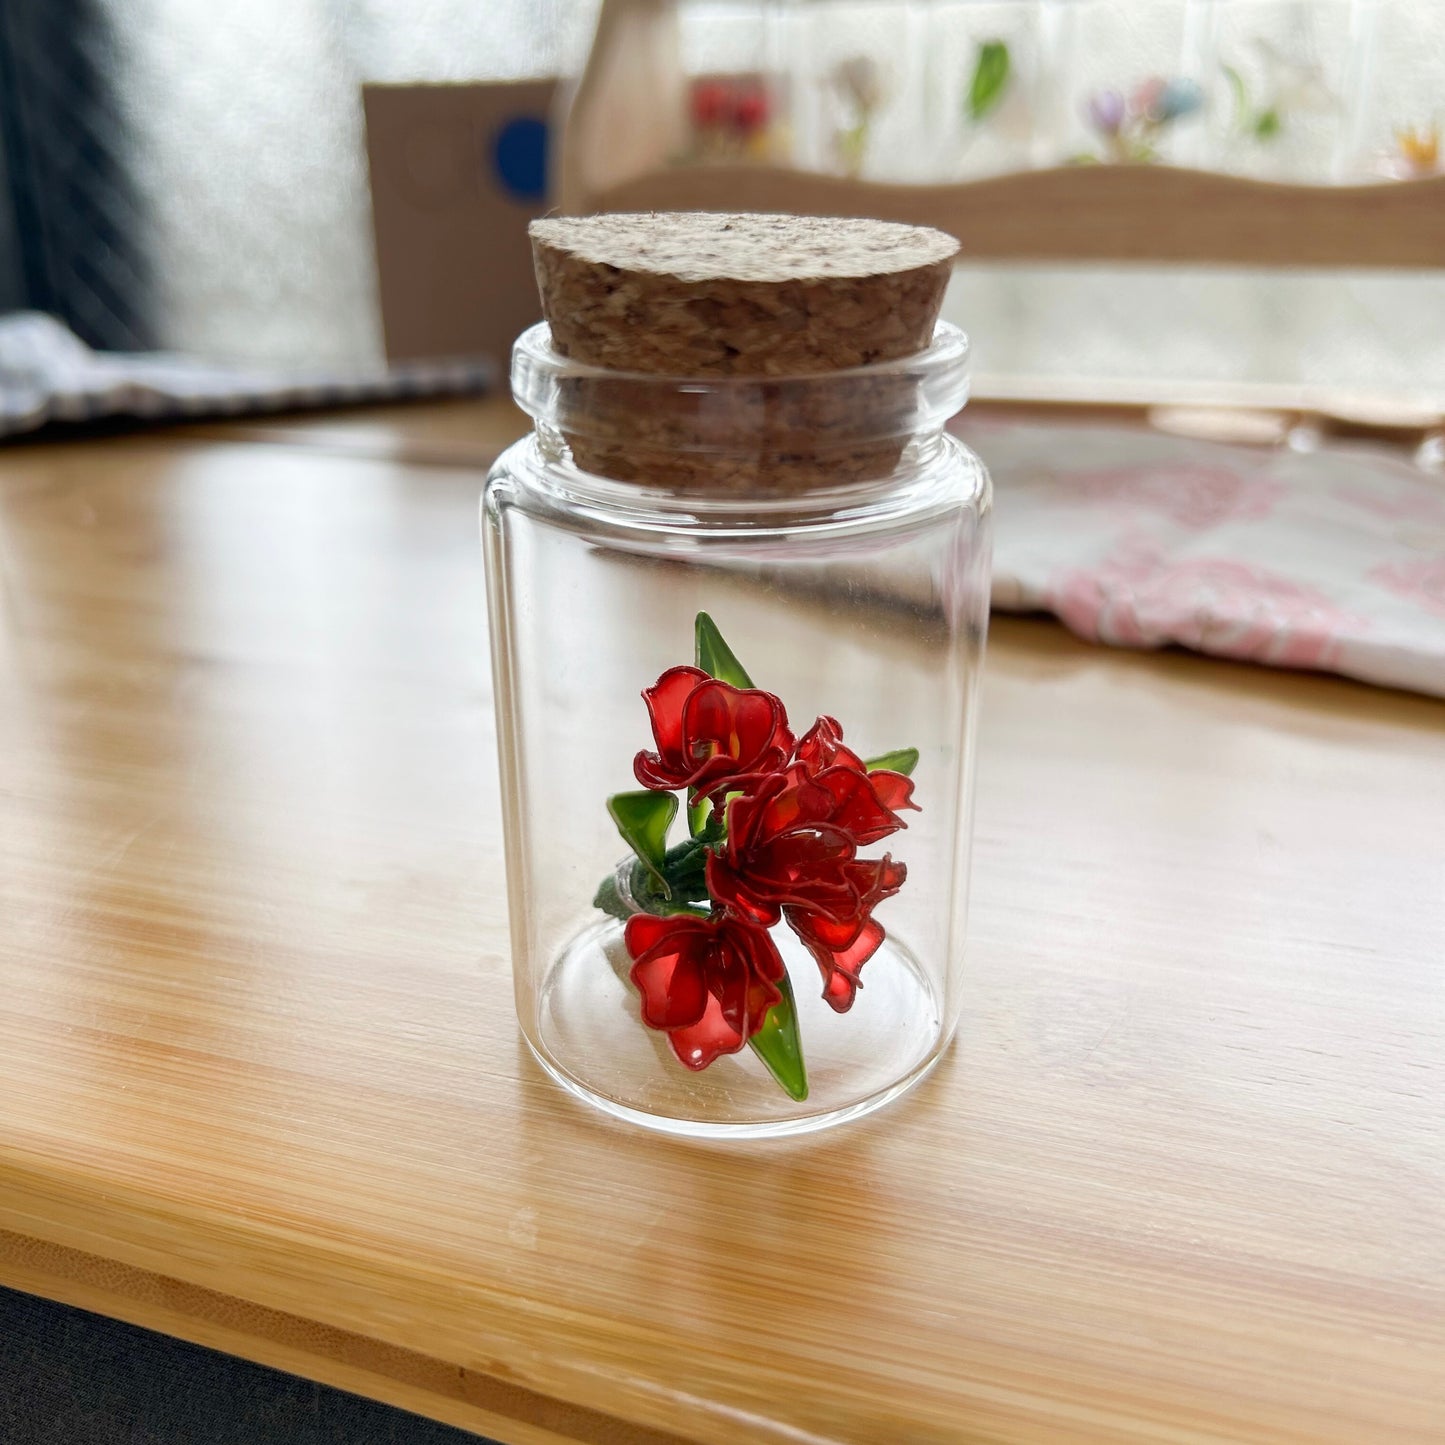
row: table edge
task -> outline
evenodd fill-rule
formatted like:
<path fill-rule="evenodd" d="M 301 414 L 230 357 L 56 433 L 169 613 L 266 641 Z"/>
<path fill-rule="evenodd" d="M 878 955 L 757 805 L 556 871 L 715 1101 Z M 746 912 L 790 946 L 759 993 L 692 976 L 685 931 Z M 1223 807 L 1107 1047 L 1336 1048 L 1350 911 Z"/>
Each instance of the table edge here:
<path fill-rule="evenodd" d="M 581 1445 L 605 1439 L 611 1445 L 686 1445 L 682 1437 L 635 1425 L 430 1356 L 111 1259 L 0 1228 L 0 1286 L 92 1312 L 350 1392 L 513 1445 Z"/>

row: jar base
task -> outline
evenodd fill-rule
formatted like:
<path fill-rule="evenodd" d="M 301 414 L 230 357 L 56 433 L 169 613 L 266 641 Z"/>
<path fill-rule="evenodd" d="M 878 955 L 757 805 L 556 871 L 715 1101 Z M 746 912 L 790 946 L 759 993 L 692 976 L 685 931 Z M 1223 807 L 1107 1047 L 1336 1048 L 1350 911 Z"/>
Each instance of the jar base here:
<path fill-rule="evenodd" d="M 689 1071 L 675 1058 L 664 1035 L 643 1025 L 619 925 L 610 919 L 581 932 L 555 961 L 543 984 L 536 1037 L 526 1040 L 545 1071 L 571 1094 L 612 1116 L 654 1130 L 687 1137 L 737 1140 L 792 1136 L 860 1118 L 910 1090 L 937 1063 L 949 1039 L 926 971 L 904 944 L 890 936 L 867 965 L 855 1007 L 837 1015 L 818 995 L 816 964 L 791 936 L 777 938 L 793 979 L 810 1086 L 808 1099 L 794 1101 L 772 1078 L 751 1049 L 718 1059 L 704 1071 Z"/>

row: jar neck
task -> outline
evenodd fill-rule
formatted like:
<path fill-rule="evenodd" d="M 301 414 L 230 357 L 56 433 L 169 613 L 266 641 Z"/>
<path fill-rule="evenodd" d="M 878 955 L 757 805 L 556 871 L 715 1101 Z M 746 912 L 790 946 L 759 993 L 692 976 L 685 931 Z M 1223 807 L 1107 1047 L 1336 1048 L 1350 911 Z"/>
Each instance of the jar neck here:
<path fill-rule="evenodd" d="M 539 420 L 527 445 L 532 459 L 532 485 L 548 493 L 558 504 L 603 512 L 621 511 L 711 519 L 722 525 L 796 526 L 842 514 L 861 515 L 909 509 L 950 475 L 958 456 L 972 457 L 957 439 L 941 428 L 915 437 L 893 450 L 886 471 L 859 477 L 824 449 L 775 461 L 765 456 L 712 457 L 708 468 L 699 467 L 696 454 L 649 454 L 618 469 L 632 472 L 622 479 L 606 470 L 582 466 L 568 438 L 553 426 Z"/>
<path fill-rule="evenodd" d="M 955 328 L 941 323 L 932 346 L 914 357 L 846 370 L 791 377 L 724 376 L 674 377 L 613 371 L 580 365 L 554 351 L 545 325 L 524 332 L 513 353 L 513 395 L 535 421 L 540 452 L 593 477 L 686 495 L 785 496 L 896 481 L 900 468 L 915 466 L 940 446 L 943 426 L 962 407 L 967 395 L 967 339 Z"/>
<path fill-rule="evenodd" d="M 945 442 L 942 428 L 904 438 L 889 437 L 840 445 L 799 444 L 770 448 L 764 439 L 730 448 L 714 447 L 706 450 L 667 444 L 667 440 L 643 432 L 634 440 L 597 441 L 585 435 L 570 435 L 540 418 L 533 428 L 539 458 L 578 477 L 666 492 L 684 498 L 732 497 L 756 501 L 821 494 L 856 493 L 893 487 L 937 461 Z"/>

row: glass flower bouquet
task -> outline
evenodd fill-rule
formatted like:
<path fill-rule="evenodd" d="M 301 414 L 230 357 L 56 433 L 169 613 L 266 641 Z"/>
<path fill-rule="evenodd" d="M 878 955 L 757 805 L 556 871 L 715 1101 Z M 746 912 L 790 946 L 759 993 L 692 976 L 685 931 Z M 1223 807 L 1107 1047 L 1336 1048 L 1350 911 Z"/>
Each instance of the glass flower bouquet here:
<path fill-rule="evenodd" d="M 626 923 L 624 937 L 644 1024 L 665 1033 L 680 1064 L 697 1071 L 749 1045 L 792 1099 L 806 1099 L 808 1085 L 792 985 L 771 931 L 784 924 L 797 935 L 822 972 L 823 998 L 838 1014 L 850 1010 L 862 985 L 860 971 L 886 937 L 874 910 L 904 887 L 907 868 L 887 855 L 865 859 L 860 852 L 907 825 L 900 812 L 917 809 L 909 776 L 919 757 L 914 748 L 863 760 L 845 744 L 841 724 L 826 715 L 795 738 L 781 698 L 755 686 L 705 611 L 695 621 L 696 664 L 671 667 L 644 693 L 656 749 L 638 752 L 633 769 L 642 789 L 609 797 L 608 810 L 632 854 L 598 889 L 595 906 Z M 686 799 L 687 837 L 669 848 L 668 834 L 681 808 L 679 794 Z"/>

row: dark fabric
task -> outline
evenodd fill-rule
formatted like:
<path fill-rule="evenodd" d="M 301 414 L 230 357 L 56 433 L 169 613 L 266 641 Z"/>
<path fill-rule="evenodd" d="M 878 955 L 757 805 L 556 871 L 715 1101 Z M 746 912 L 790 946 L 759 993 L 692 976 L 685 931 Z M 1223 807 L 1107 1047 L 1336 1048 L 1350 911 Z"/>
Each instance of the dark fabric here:
<path fill-rule="evenodd" d="M 14 201 L 6 161 L 2 130 L 0 130 L 0 316 L 12 311 L 23 309 L 28 303 L 29 291 L 26 284 L 20 255 L 19 232 L 14 210 Z M 3 127 L 3 111 L 0 111 L 0 127 Z"/>
<path fill-rule="evenodd" d="M 141 252 L 140 210 L 126 163 L 128 149 L 125 118 L 113 92 L 115 41 L 109 6 L 98 0 L 0 0 L 0 186 L 0 294 L 7 308 L 41 310 L 61 318 L 86 343 L 98 349 L 142 350 L 151 344 L 151 283 Z"/>
<path fill-rule="evenodd" d="M 88 1313 L 0 1289 L 0 1445 L 477 1445 L 480 1438 L 346 1393 Z"/>

